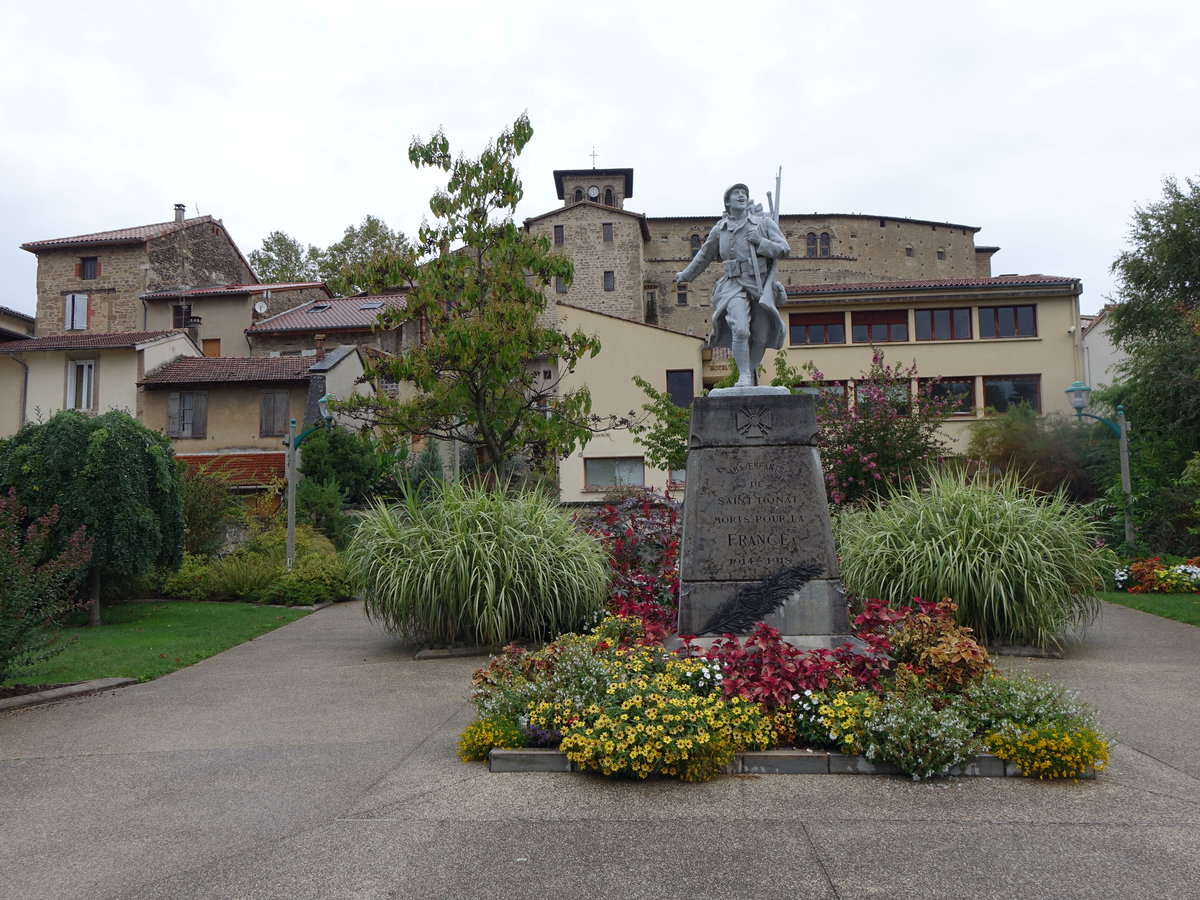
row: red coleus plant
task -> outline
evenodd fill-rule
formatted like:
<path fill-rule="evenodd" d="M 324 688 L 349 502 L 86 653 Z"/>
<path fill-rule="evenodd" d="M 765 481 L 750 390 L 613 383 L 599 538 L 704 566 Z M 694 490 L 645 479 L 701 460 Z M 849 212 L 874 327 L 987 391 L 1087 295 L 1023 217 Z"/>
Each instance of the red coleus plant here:
<path fill-rule="evenodd" d="M 682 653 L 719 662 L 722 667 L 722 686 L 726 697 L 736 696 L 758 703 L 769 713 L 789 704 L 795 696 L 807 690 L 820 691 L 839 688 L 878 689 L 880 679 L 891 662 L 879 642 L 868 642 L 861 650 L 848 645 L 831 650 L 822 648 L 801 650 L 783 639 L 776 628 L 761 622 L 744 640 L 732 635 L 725 635 L 706 649 L 699 648 L 687 637 Z"/>

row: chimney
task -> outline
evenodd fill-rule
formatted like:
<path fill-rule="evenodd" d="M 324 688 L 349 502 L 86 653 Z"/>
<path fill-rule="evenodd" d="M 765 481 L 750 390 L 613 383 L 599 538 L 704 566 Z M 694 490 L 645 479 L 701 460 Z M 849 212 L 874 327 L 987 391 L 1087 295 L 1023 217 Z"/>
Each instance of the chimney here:
<path fill-rule="evenodd" d="M 182 223 L 185 218 L 186 205 L 181 203 L 174 204 L 174 214 L 175 212 L 174 221 L 177 223 Z"/>
<path fill-rule="evenodd" d="M 326 335 L 322 333 L 314 335 L 314 343 L 316 350 L 316 358 L 319 360 L 323 359 L 325 355 L 325 345 Z"/>

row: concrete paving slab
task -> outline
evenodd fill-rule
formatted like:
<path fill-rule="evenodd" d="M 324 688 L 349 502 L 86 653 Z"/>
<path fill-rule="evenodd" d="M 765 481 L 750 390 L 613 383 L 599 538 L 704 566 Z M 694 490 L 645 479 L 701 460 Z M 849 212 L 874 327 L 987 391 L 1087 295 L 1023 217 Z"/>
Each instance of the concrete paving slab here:
<path fill-rule="evenodd" d="M 255 897 L 965 897 L 1200 896 L 1200 727 L 1199 630 L 1110 606 L 1083 646 L 1063 660 L 1010 661 L 1078 688 L 1122 734 L 1108 773 L 1091 782 L 1038 782 L 1025 779 L 947 778 L 919 784 L 892 776 L 737 775 L 704 784 L 616 781 L 580 774 L 488 774 L 485 764 L 463 765 L 454 754 L 458 733 L 473 717 L 466 684 L 479 659 L 419 661 L 362 617 L 361 607 L 338 605 L 158 681 L 0 716 L 0 898 Z"/>

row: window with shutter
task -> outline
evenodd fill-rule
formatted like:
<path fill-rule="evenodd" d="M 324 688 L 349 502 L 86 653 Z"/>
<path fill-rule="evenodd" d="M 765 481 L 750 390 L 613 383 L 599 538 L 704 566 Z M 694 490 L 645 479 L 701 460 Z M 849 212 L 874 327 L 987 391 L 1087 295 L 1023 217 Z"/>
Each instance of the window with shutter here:
<path fill-rule="evenodd" d="M 166 431 L 169 437 L 184 438 L 206 438 L 207 410 L 207 392 L 192 392 L 172 392 L 168 395 L 167 422 Z"/>
<path fill-rule="evenodd" d="M 86 330 L 88 314 L 88 295 L 72 293 L 67 295 L 65 299 L 65 308 L 64 325 L 67 330 Z"/>
<path fill-rule="evenodd" d="M 285 390 L 268 390 L 261 392 L 260 407 L 260 436 L 264 437 L 273 436 L 285 436 L 288 432 L 288 408 L 289 392 Z"/>

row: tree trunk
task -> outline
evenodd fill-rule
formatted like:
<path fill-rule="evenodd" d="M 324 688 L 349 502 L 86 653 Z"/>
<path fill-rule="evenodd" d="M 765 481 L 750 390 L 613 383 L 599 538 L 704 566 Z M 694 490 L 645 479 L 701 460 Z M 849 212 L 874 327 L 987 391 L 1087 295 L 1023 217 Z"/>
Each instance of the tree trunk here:
<path fill-rule="evenodd" d="M 98 567 L 93 567 L 89 573 L 88 579 L 90 598 L 90 602 L 88 606 L 88 626 L 97 626 L 101 625 L 100 608 L 100 572 Z"/>

